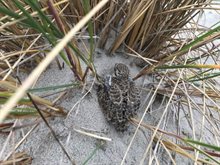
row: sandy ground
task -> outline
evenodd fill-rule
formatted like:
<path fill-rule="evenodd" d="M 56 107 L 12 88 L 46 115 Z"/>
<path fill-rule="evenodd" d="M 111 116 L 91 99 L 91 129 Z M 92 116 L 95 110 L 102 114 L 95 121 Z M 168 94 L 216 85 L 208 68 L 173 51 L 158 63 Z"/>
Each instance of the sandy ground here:
<path fill-rule="evenodd" d="M 87 164 L 96 165 L 101 164 L 111 165 L 120 164 L 135 131 L 136 126 L 130 125 L 129 130 L 123 133 L 117 132 L 106 120 L 99 106 L 95 90 L 91 86 L 93 82 L 93 78 L 90 74 L 87 79 L 87 83 L 86 90 L 77 88 L 69 90 L 68 95 L 61 101 L 61 105 L 68 113 L 67 117 L 55 118 L 49 121 L 50 124 L 55 131 L 59 139 L 65 147 L 68 152 L 77 164 L 83 164 L 96 148 L 100 141 L 95 138 L 84 135 L 75 131 L 74 129 L 90 131 L 94 134 L 105 137 L 110 138 L 112 141 L 107 141 L 103 147 L 98 149 Z M 28 152 L 33 158 L 32 165 L 49 164 L 71 164 L 58 144 L 54 139 L 50 131 L 44 123 L 42 122 L 29 136 L 21 145 L 18 150 Z M 162 121 L 160 128 L 164 129 L 171 132 L 179 132 L 179 134 L 187 137 L 200 136 L 201 132 L 200 127 L 202 116 L 197 110 L 193 112 L 195 120 L 196 135 L 192 135 L 192 131 L 187 121 L 187 107 L 183 107 L 178 113 L 180 117 L 180 123 L 177 129 L 175 117 L 177 114 L 175 100 L 170 106 L 167 115 L 166 120 Z M 113 64 L 120 62 L 129 66 L 132 77 L 141 69 L 132 64 L 133 58 L 119 54 L 110 57 L 101 51 L 95 54 L 95 63 L 98 73 L 105 74 L 112 71 Z M 42 75 L 37 83 L 36 87 L 42 87 L 66 84 L 70 83 L 74 80 L 74 76 L 68 67 L 60 71 L 54 61 L 50 66 Z M 134 164 L 139 164 L 142 159 L 152 135 L 152 131 L 145 129 L 140 129 L 137 134 L 126 157 L 125 164 L 131 165 Z M 161 99 L 155 99 L 144 119 L 145 123 L 155 126 L 157 126 L 166 105 L 167 100 L 162 101 Z M 138 113 L 139 120 L 144 112 L 151 96 L 150 89 L 151 77 L 145 77 L 140 79 L 136 82 L 139 87 L 143 87 L 142 94 L 142 105 Z M 152 161 L 155 165 L 155 160 L 163 164 L 171 164 L 170 159 L 165 150 L 160 148 L 155 150 L 151 147 L 148 153 L 144 164 L 148 164 Z M 5 157 L 12 148 L 28 131 L 31 127 L 19 130 L 16 130 L 12 137 L 3 153 L 1 159 Z M 210 130 L 204 132 L 203 140 L 208 143 L 216 144 L 215 138 Z M 175 155 L 176 164 L 192 164 L 191 160 Z M 6 144 L 7 135 L 0 136 L 0 146 Z M 20 120 L 17 124 L 27 123 L 28 121 Z M 89 94 L 85 96 L 86 91 L 92 88 Z M 37 94 L 41 96 L 49 93 L 48 92 Z M 207 121 L 206 126 L 207 128 L 211 127 Z M 53 100 L 53 96 L 49 99 Z M 154 148 L 158 146 L 155 144 Z"/>
<path fill-rule="evenodd" d="M 97 150 L 95 155 L 89 160 L 88 164 L 120 164 L 133 135 L 135 131 L 135 127 L 130 125 L 129 130 L 123 133 L 119 132 L 116 132 L 113 126 L 107 122 L 98 103 L 95 89 L 91 88 L 94 78 L 90 75 L 87 79 L 87 83 L 86 90 L 77 88 L 69 90 L 67 96 L 61 101 L 61 105 L 68 113 L 67 117 L 55 118 L 49 121 L 50 124 L 55 131 L 59 139 L 64 145 L 67 151 L 76 162 L 76 164 L 83 164 L 96 148 L 101 141 L 91 137 L 79 133 L 73 130 L 75 129 L 89 131 L 94 134 L 105 137 L 110 138 L 112 141 L 106 141 L 104 147 Z M 32 156 L 34 165 L 41 164 L 70 164 L 70 163 L 58 144 L 54 139 L 50 131 L 44 123 L 42 122 L 29 136 L 17 150 L 26 152 Z M 103 52 L 98 51 L 95 56 L 95 63 L 98 73 L 103 74 L 114 72 L 112 68 L 115 63 L 121 62 L 129 66 L 132 77 L 138 72 L 139 68 L 132 64 L 133 59 L 121 54 L 114 55 L 110 57 Z M 66 67 L 62 70 L 58 70 L 56 63 L 54 61 L 50 66 L 43 74 L 37 83 L 36 87 L 44 87 L 56 84 L 57 85 L 67 84 L 72 82 L 74 78 L 72 73 L 69 68 Z M 151 136 L 152 132 L 148 130 L 139 130 L 131 147 L 126 158 L 125 164 L 138 164 L 142 158 Z M 144 120 L 147 124 L 156 125 L 163 111 L 163 107 L 159 107 L 161 100 L 159 102 L 155 101 L 151 108 L 151 112 L 147 114 Z M 140 118 L 144 112 L 150 96 L 149 88 L 143 88 L 146 90 L 142 90 L 142 106 L 138 113 L 138 117 Z M 15 132 L 14 142 L 11 141 L 10 144 L 15 144 L 30 129 L 23 129 Z M 146 86 L 151 82 L 149 77 L 139 78 L 136 83 L 139 87 Z M 159 153 L 157 156 L 158 161 L 167 164 L 167 156 L 166 154 L 159 156 Z M 6 137 L 1 136 L 0 139 L 2 145 Z M 28 120 L 24 121 L 21 121 L 17 124 L 26 123 L 29 121 Z M 44 93 L 39 93 L 40 96 L 50 93 L 46 92 Z M 87 95 L 84 94 L 91 89 L 91 92 Z M 145 162 L 151 161 L 147 158 Z M 12 149 L 8 147 L 6 151 Z M 14 145 L 7 145 L 11 147 Z"/>

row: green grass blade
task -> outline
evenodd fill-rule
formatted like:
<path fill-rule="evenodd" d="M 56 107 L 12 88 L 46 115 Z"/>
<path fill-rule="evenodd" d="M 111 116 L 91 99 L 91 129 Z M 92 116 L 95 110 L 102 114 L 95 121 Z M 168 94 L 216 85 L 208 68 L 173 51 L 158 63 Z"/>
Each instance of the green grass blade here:
<path fill-rule="evenodd" d="M 4 7 L 0 6 L 0 13 L 2 13 L 16 19 L 18 19 L 23 18 L 21 16 L 16 13 L 9 10 Z"/>
<path fill-rule="evenodd" d="M 79 83 L 73 83 L 69 84 L 66 84 L 62 85 L 52 86 L 41 88 L 36 88 L 30 89 L 27 91 L 33 93 L 36 92 L 42 92 L 54 90 L 61 89 L 65 89 L 79 86 Z"/>
<path fill-rule="evenodd" d="M 190 143 L 196 144 L 202 146 L 216 151 L 220 151 L 220 147 L 213 145 L 212 145 L 198 141 L 197 141 L 190 139 L 183 139 L 186 141 Z"/>
<path fill-rule="evenodd" d="M 55 25 L 54 27 L 54 23 L 50 20 L 48 16 L 44 14 L 44 11 L 43 13 L 40 7 L 39 2 L 35 1 L 33 1 L 25 0 L 26 3 L 30 5 L 28 6 L 31 6 L 31 8 L 37 11 L 41 19 L 44 24 L 45 25 L 43 25 L 46 30 L 46 31 L 50 33 L 50 35 L 53 34 L 58 38 L 61 38 L 65 35 L 57 29 Z"/>
<path fill-rule="evenodd" d="M 34 114 L 34 116 L 38 115 L 38 113 L 36 109 L 34 108 L 14 108 L 10 113 L 11 115 L 18 116 L 24 116 L 29 115 L 33 116 Z"/>
<path fill-rule="evenodd" d="M 82 164 L 82 165 L 86 165 L 89 161 L 96 153 L 106 142 L 104 141 L 99 141 L 97 145 L 96 146 L 96 147 L 91 153 L 88 157 Z"/>
<path fill-rule="evenodd" d="M 213 78 L 220 76 L 220 72 L 217 73 L 207 74 L 200 78 L 191 78 L 187 81 L 193 82 L 205 80 Z"/>
<path fill-rule="evenodd" d="M 57 39 L 53 34 L 52 36 L 53 32 L 52 34 L 53 31 L 49 28 L 52 23 L 46 15 L 45 17 L 45 15 L 40 9 L 37 5 L 37 4 L 30 1 L 27 1 L 30 6 L 34 9 L 37 10 L 38 13 L 42 19 L 41 19 L 45 24 L 46 25 L 41 25 L 35 21 L 29 13 L 25 11 L 23 7 L 22 6 L 18 4 L 20 10 L 22 10 L 27 17 L 36 25 L 34 28 L 36 30 L 43 34 L 45 38 L 47 38 L 48 41 L 54 46 L 56 45 Z M 62 58 L 69 67 L 70 64 L 66 57 L 64 52 L 61 52 L 60 54 Z M 57 35 L 58 33 L 61 38 L 63 36 L 62 33 L 57 30 L 54 25 L 52 25 L 54 29 L 52 30 L 56 29 Z M 46 23 L 50 22 L 49 23 L 49 24 Z M 47 22 L 44 21 L 46 20 Z M 48 34 L 50 35 L 47 35 Z"/>
<path fill-rule="evenodd" d="M 191 144 L 191 143 L 195 144 L 209 148 L 212 148 L 217 150 L 218 151 L 219 151 L 219 147 L 218 147 L 204 143 L 197 141 L 196 141 L 189 139 L 183 139 L 185 143 L 189 145 L 193 148 L 209 158 L 211 160 L 218 164 L 220 164 L 220 162 L 208 154 L 204 151 L 198 148 Z"/>
<path fill-rule="evenodd" d="M 204 34 L 203 34 L 199 37 L 194 40 L 190 43 L 184 46 L 183 47 L 180 51 L 184 51 L 188 50 L 193 46 L 200 42 L 204 41 L 205 38 L 211 36 L 212 34 L 220 31 L 220 26 L 218 26 L 215 28 L 210 30 Z"/>
<path fill-rule="evenodd" d="M 184 65 L 170 65 L 172 66 L 166 65 L 156 67 L 156 69 L 173 69 L 188 68 L 194 68 L 198 69 L 205 68 L 211 69 L 209 68 L 216 69 L 220 69 L 220 65 L 212 65 L 198 64 L 188 64 Z"/>
<path fill-rule="evenodd" d="M 90 51 L 89 60 L 92 64 L 93 62 L 93 57 L 94 45 L 94 41 L 93 34 L 94 36 L 93 31 L 94 31 L 92 22 L 91 19 L 88 23 L 88 29 L 89 35 L 90 39 L 89 37 Z M 91 8 L 90 5 L 90 1 L 88 0 L 83 0 L 83 7 L 86 15 L 90 10 Z"/>
<path fill-rule="evenodd" d="M 30 22 L 29 26 L 30 25 L 36 30 L 37 30 L 42 33 L 45 37 L 49 39 L 50 42 L 50 39 L 49 34 L 48 36 L 45 32 L 45 28 L 44 30 L 43 27 L 39 24 L 41 23 L 36 22 L 32 16 L 26 11 L 22 5 L 18 0 L 14 0 L 15 5 L 23 12 L 22 15 L 24 15 Z"/>
<path fill-rule="evenodd" d="M 5 103 L 13 94 L 14 93 L 6 92 L 0 92 L 0 104 L 5 104 Z M 19 104 L 26 104 L 30 103 L 30 100 L 26 98 L 22 98 L 19 102 Z"/>

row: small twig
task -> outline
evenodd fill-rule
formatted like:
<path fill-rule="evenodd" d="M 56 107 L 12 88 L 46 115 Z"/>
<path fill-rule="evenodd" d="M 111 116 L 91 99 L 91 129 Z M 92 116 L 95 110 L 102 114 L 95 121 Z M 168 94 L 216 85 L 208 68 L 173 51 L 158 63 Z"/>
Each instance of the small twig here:
<path fill-rule="evenodd" d="M 65 154 L 72 164 L 74 165 L 76 164 L 74 160 L 72 160 L 70 156 L 62 144 L 57 137 L 54 130 L 52 128 L 49 124 L 46 119 L 43 115 L 43 114 L 39 108 L 38 107 L 38 106 L 33 99 L 31 95 L 27 92 L 28 93 L 26 93 L 32 103 L 36 109 L 43 120 L 47 126 L 50 130 L 53 136 L 58 143 Z M 18 80 L 21 85 L 21 82 L 18 76 L 17 78 Z"/>
<path fill-rule="evenodd" d="M 15 146 L 13 150 L 13 151 L 10 152 L 5 158 L 4 160 L 7 160 L 13 153 L 14 150 L 15 151 L 25 140 L 26 138 L 27 140 L 27 138 L 33 130 L 37 127 L 39 123 L 38 123 L 34 125 L 26 134 Z M 12 134 L 12 131 L 11 132 Z"/>
<path fill-rule="evenodd" d="M 91 86 L 85 94 L 76 102 L 68 113 L 67 118 L 76 106 L 77 105 L 87 96 L 90 92 L 91 91 L 96 79 L 94 77 L 94 79 Z"/>
<path fill-rule="evenodd" d="M 108 141 L 112 141 L 112 139 L 105 137 L 100 136 L 87 132 L 77 129 L 75 129 L 73 130 L 84 135 L 96 138 L 97 139 Z"/>
<path fill-rule="evenodd" d="M 53 2 L 50 0 L 48 0 L 47 2 L 48 8 L 49 6 L 49 11 L 52 15 L 54 18 L 57 24 L 57 25 L 63 34 L 66 34 L 65 28 L 62 22 L 60 17 L 59 16 L 58 12 L 56 10 L 53 6 Z M 68 58 L 71 65 L 71 67 L 70 67 L 76 78 L 80 81 L 82 80 L 81 77 L 77 71 L 76 61 L 74 61 L 79 59 L 75 58 L 74 60 L 74 55 L 72 55 L 71 51 L 68 46 L 65 46 L 64 48 L 66 52 Z"/>
<path fill-rule="evenodd" d="M 0 133 L 4 133 L 7 134 L 11 132 L 9 131 L 14 131 L 22 128 L 32 126 L 40 123 L 40 121 L 36 122 L 34 122 L 30 123 L 17 126 L 15 126 L 17 125 L 13 126 L 14 123 L 6 123 L 5 125 L 1 124 L 5 127 L 1 128 L 0 126 Z"/>
<path fill-rule="evenodd" d="M 82 78 L 82 82 L 84 82 L 90 68 L 87 66 L 84 74 Z"/>

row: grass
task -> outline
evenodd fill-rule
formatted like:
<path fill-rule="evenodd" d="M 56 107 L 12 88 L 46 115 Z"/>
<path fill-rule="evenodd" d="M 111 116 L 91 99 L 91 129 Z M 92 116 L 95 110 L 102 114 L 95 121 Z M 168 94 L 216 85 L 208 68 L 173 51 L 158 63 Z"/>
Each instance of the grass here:
<path fill-rule="evenodd" d="M 0 78 L 0 103 L 2 104 L 0 112 L 0 133 L 7 134 L 9 139 L 13 138 L 12 134 L 25 128 L 30 129 L 24 138 L 28 138 L 39 124 L 43 120 L 70 161 L 74 164 L 80 160 L 86 165 L 102 152 L 102 146 L 97 146 L 88 152 L 82 160 L 74 155 L 70 155 L 67 147 L 58 138 L 54 127 L 50 122 L 52 118 L 68 119 L 71 115 L 74 108 L 79 109 L 83 105 L 83 100 L 87 100 L 92 91 L 93 82 L 88 91 L 89 73 L 95 78 L 99 76 L 96 70 L 95 49 L 99 48 L 114 56 L 119 52 L 133 56 L 133 60 L 141 69 L 132 80 L 137 80 L 151 75 L 154 85 L 150 90 L 143 87 L 142 91 L 149 90 L 149 95 L 145 94 L 143 98 L 150 97 L 144 104 L 140 119 L 132 119 L 132 123 L 137 127 L 128 144 L 119 163 L 124 164 L 130 158 L 129 154 L 134 146 L 140 131 L 151 133 L 144 149 L 143 155 L 136 161 L 143 165 L 149 158 L 149 164 L 161 163 L 160 156 L 163 149 L 171 162 L 179 164 L 173 155 L 195 163 L 219 164 L 219 109 L 219 85 L 218 81 L 219 71 L 219 49 L 220 23 L 218 22 L 208 27 L 199 24 L 200 17 L 207 9 L 218 12 L 219 1 L 200 0 L 168 1 L 112 1 L 105 0 L 101 1 L 93 1 L 85 0 L 79 1 L 57 0 L 39 1 L 17 0 L 13 1 L 1 0 L 0 5 Z M 62 72 L 64 66 L 71 70 L 73 82 L 35 87 L 41 80 L 40 76 L 44 75 L 48 67 L 54 60 L 58 68 L 53 69 Z M 30 156 L 25 153 L 17 156 L 16 149 L 24 142 L 23 138 L 4 159 L 1 163 L 6 163 L 23 157 L 20 161 L 30 161 Z M 84 95 L 76 101 L 73 107 L 67 111 L 61 106 L 70 90 L 76 95 L 81 95 L 78 90 L 82 90 Z M 160 110 L 160 117 L 156 123 L 145 123 L 149 110 L 154 104 L 158 95 L 162 97 L 161 108 L 154 109 L 149 115 L 156 116 L 156 112 Z M 73 131 L 78 135 L 92 139 L 101 138 L 112 139 L 95 132 L 74 126 Z M 20 73 L 29 75 L 19 84 Z M 8 144 L 6 140 L 0 154 L 0 158 Z M 19 127 L 17 123 L 24 121 L 28 123 Z M 187 131 L 186 135 L 182 130 L 183 126 Z M 82 39 L 85 35 L 89 40 Z M 31 68 L 31 63 L 37 67 Z M 45 96 L 41 93 L 48 92 Z M 210 144 L 209 135 L 212 140 Z M 176 128 L 171 129 L 172 125 Z"/>

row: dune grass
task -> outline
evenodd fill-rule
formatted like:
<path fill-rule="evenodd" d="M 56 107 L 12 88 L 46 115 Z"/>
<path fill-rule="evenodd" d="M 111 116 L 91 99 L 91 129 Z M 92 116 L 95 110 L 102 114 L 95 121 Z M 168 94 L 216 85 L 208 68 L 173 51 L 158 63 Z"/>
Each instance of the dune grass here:
<path fill-rule="evenodd" d="M 207 28 L 199 24 L 200 15 L 207 9 L 216 11 L 220 8 L 212 6 L 217 4 L 209 0 L 185 0 L 180 2 L 175 0 L 167 1 L 148 0 L 144 1 L 139 0 L 121 1 L 93 1 L 85 0 L 79 1 L 57 0 L 40 1 L 18 0 L 0 0 L 0 6 L 0 77 L 0 103 L 2 104 L 0 112 L 0 132 L 4 132 L 6 128 L 12 128 L 14 122 L 8 124 L 7 119 L 34 118 L 40 118 L 39 113 L 33 105 L 34 101 L 39 106 L 44 117 L 48 120 L 50 116 L 57 117 L 66 115 L 62 108 L 56 105 L 56 103 L 40 97 L 34 94 L 43 91 L 53 91 L 62 93 L 71 88 L 80 88 L 85 84 L 88 72 L 92 72 L 95 78 L 97 76 L 94 58 L 94 52 L 97 47 L 106 50 L 111 55 L 118 51 L 134 56 L 136 64 L 141 67 L 139 72 L 133 79 L 135 80 L 150 74 L 158 77 L 150 100 L 146 107 L 141 119 L 131 120 L 138 127 L 131 140 L 121 163 L 123 165 L 139 129 L 149 129 L 153 134 L 140 163 L 144 163 L 145 158 L 149 156 L 149 151 L 155 141 L 171 156 L 171 151 L 195 162 L 211 164 L 218 163 L 220 155 L 214 152 L 219 152 L 218 139 L 209 145 L 205 140 L 206 135 L 197 132 L 198 127 L 204 132 L 208 130 L 212 132 L 213 136 L 219 136 L 219 121 L 218 117 L 220 108 L 217 101 L 220 93 L 216 79 L 219 75 L 219 45 L 217 41 L 220 35 L 220 22 Z M 70 84 L 56 85 L 43 88 L 32 88 L 32 86 L 42 73 L 54 59 L 57 63 L 57 69 L 62 69 L 62 62 L 57 58 L 58 54 L 73 73 L 74 82 Z M 162 122 L 167 119 L 168 109 L 173 103 L 176 107 L 175 118 L 177 122 L 177 127 L 180 127 L 179 111 L 189 114 L 186 119 L 191 130 L 191 138 L 184 137 L 176 132 L 171 133 L 161 126 Z M 155 127 L 142 122 L 154 99 L 158 93 L 165 97 L 169 97 L 160 121 Z M 23 83 L 19 84 L 15 76 L 16 69 L 20 68 L 27 73 L 31 61 L 37 66 Z M 84 165 L 95 155 L 100 146 L 95 149 L 85 160 Z M 201 121 L 197 124 L 195 112 L 202 114 Z M 113 38 L 111 46 L 107 47 L 110 38 Z M 27 97 L 26 92 L 30 93 L 33 101 Z M 79 47 L 79 42 L 83 42 L 84 48 Z M 176 140 L 171 140 L 166 136 L 171 136 Z M 87 41 L 83 40 L 82 36 L 87 37 Z M 171 161 L 177 163 L 174 159 L 170 156 Z M 85 70 L 81 65 L 86 65 Z M 59 100 L 61 96 L 54 100 Z"/>

